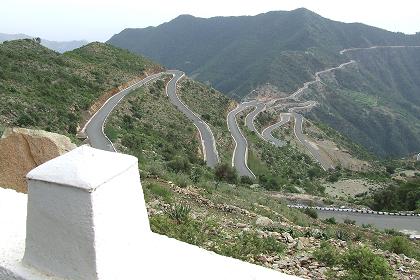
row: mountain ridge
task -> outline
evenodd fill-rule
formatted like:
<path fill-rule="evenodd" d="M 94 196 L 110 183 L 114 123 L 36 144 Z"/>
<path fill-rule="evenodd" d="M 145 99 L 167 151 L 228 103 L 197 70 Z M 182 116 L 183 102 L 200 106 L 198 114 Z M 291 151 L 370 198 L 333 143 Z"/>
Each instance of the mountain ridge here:
<path fill-rule="evenodd" d="M 376 50 L 382 55 L 376 59 L 385 60 L 391 54 L 397 57 L 395 61 L 399 71 L 392 71 L 390 63 L 380 63 L 387 78 L 363 63 L 375 63 L 372 59 L 352 53 L 339 54 L 341 50 L 351 48 L 365 48 L 375 46 L 408 45 L 420 45 L 420 34 L 409 35 L 398 32 L 393 32 L 359 23 L 344 23 L 328 19 L 306 9 L 302 8 L 291 11 L 273 11 L 254 16 L 199 18 L 188 15 L 182 15 L 158 26 L 144 29 L 127 29 L 111 38 L 109 43 L 136 53 L 141 53 L 169 67 L 183 70 L 193 78 L 212 86 L 237 100 L 242 100 L 259 87 L 269 84 L 278 96 L 285 96 L 297 90 L 306 82 L 314 79 L 315 73 L 348 62 L 354 56 L 360 57 L 357 63 L 363 70 L 365 75 L 352 82 L 347 77 L 346 84 L 347 90 L 361 91 L 372 98 L 378 97 L 381 104 L 386 104 L 382 113 L 373 114 L 371 120 L 356 116 L 367 109 L 356 99 L 346 99 L 350 103 L 348 107 L 342 103 L 336 109 L 338 116 L 335 120 L 329 117 L 329 106 L 333 104 L 321 98 L 325 94 L 312 86 L 308 94 L 317 94 L 315 99 L 326 102 L 317 115 L 308 114 L 315 120 L 324 122 L 353 139 L 381 157 L 394 156 L 403 156 L 420 150 L 420 132 L 413 124 L 420 121 L 415 112 L 420 105 L 416 98 L 411 98 L 416 90 L 420 88 L 420 82 L 416 77 L 418 66 L 413 62 L 417 59 L 404 59 L 404 50 Z M 405 139 L 402 131 L 396 133 L 391 143 L 375 141 L 375 135 L 386 137 L 386 131 L 397 130 L 396 123 L 392 121 L 392 117 L 401 118 L 400 126 L 413 132 L 413 139 L 407 147 L 395 142 L 400 138 Z M 387 95 L 378 94 L 378 88 L 387 89 L 388 80 L 395 81 L 392 90 L 386 90 Z M 414 100 L 409 107 L 399 106 L 407 101 Z M 368 128 L 362 124 L 369 120 L 374 125 Z M 349 114 L 343 114 L 349 107 L 355 109 Z M 413 50 L 410 55 L 415 57 L 417 52 Z M 399 72 L 405 73 L 405 77 L 399 77 Z M 409 89 L 409 94 L 403 93 Z"/>
<path fill-rule="evenodd" d="M 61 41 L 54 41 L 41 38 L 41 44 L 46 47 L 55 51 L 62 53 L 76 49 L 88 44 L 89 42 L 85 40 L 81 40 Z M 16 34 L 12 34 L 0 33 L 0 43 L 4 42 L 5 41 L 23 39 L 32 39 L 36 37 L 20 33 Z"/>

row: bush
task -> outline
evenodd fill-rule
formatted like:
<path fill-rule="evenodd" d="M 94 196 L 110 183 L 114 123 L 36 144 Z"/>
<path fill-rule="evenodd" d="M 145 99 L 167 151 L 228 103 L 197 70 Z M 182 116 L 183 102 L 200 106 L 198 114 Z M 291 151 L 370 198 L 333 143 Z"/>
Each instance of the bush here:
<path fill-rule="evenodd" d="M 284 252 L 285 246 L 274 238 L 273 237 L 261 238 L 254 233 L 243 233 L 232 240 L 232 242 L 226 243 L 222 243 L 216 251 L 217 253 L 239 259 L 247 261 L 250 256 L 257 256 L 261 254 L 280 254 Z"/>
<path fill-rule="evenodd" d="M 177 172 L 189 172 L 191 168 L 190 162 L 185 158 L 181 157 L 175 157 L 174 159 L 169 162 L 168 163 L 168 167 L 174 171 Z"/>
<path fill-rule="evenodd" d="M 235 169 L 228 164 L 226 163 L 221 163 L 223 164 L 218 164 L 215 169 L 215 175 L 217 179 L 221 181 L 225 181 L 231 183 L 236 183 L 237 181 L 237 174 Z"/>
<path fill-rule="evenodd" d="M 182 188 L 186 188 L 187 186 L 191 184 L 191 180 L 190 179 L 187 175 L 183 174 L 177 174 L 175 178 L 174 179 L 174 183 L 178 186 Z"/>
<path fill-rule="evenodd" d="M 395 236 L 386 241 L 384 245 L 384 249 L 397 254 L 403 254 L 407 256 L 411 256 L 412 254 L 412 250 L 410 242 L 404 237 L 402 236 Z"/>
<path fill-rule="evenodd" d="M 331 218 L 327 218 L 323 221 L 325 221 L 325 223 L 330 224 L 336 224 L 337 223 L 334 217 L 329 217 Z"/>
<path fill-rule="evenodd" d="M 164 169 L 166 169 L 162 165 L 155 162 L 151 163 L 151 165 L 147 166 L 146 166 L 145 170 L 151 175 L 159 177 L 162 177 L 164 173 Z"/>
<path fill-rule="evenodd" d="M 315 209 L 311 208 L 306 208 L 303 210 L 303 214 L 304 213 L 314 219 L 317 219 L 318 218 L 318 214 Z"/>
<path fill-rule="evenodd" d="M 380 256 L 374 254 L 369 248 L 365 247 L 352 247 L 343 255 L 341 263 L 343 267 L 346 271 L 345 275 L 339 278 L 345 280 L 376 280 L 374 279 L 387 280 L 394 279 L 393 275 L 392 270 L 386 259 Z"/>
<path fill-rule="evenodd" d="M 160 185 L 154 183 L 150 183 L 152 184 L 147 185 L 147 189 L 148 189 L 154 194 L 161 197 L 165 202 L 170 203 L 172 199 L 172 192 L 166 188 Z"/>
<path fill-rule="evenodd" d="M 177 223 L 180 224 L 184 222 L 188 221 L 190 212 L 191 211 L 191 207 L 187 205 L 181 204 L 176 204 L 170 208 L 168 212 L 168 216 Z"/>
<path fill-rule="evenodd" d="M 336 248 L 332 245 L 326 241 L 322 241 L 320 245 L 320 248 L 314 251 L 313 255 L 315 259 L 319 262 L 323 263 L 328 266 L 333 266 L 339 263 L 340 259 L 340 255 Z"/>
<path fill-rule="evenodd" d="M 188 219 L 182 223 L 177 223 L 171 218 L 167 215 L 154 215 L 150 217 L 150 222 L 151 228 L 153 232 L 168 236 L 187 243 L 199 246 L 203 246 L 209 239 L 218 238 L 218 236 L 215 237 L 212 233 L 214 230 L 214 225 L 208 222 L 209 221 L 199 222 L 192 219 Z"/>
<path fill-rule="evenodd" d="M 241 176 L 240 178 L 240 182 L 241 184 L 252 185 L 254 182 L 250 177 L 246 176 Z"/>
<path fill-rule="evenodd" d="M 335 173 L 330 174 L 330 175 L 325 179 L 329 182 L 333 183 L 338 181 L 340 177 L 340 174 L 335 172 Z"/>
<path fill-rule="evenodd" d="M 356 223 L 356 221 L 354 220 L 348 219 L 350 218 L 345 218 L 344 221 L 345 224 L 351 225 L 355 225 Z"/>
<path fill-rule="evenodd" d="M 343 241 L 348 241 L 350 238 L 350 233 L 348 231 L 340 229 L 339 228 L 336 232 L 336 238 Z"/>

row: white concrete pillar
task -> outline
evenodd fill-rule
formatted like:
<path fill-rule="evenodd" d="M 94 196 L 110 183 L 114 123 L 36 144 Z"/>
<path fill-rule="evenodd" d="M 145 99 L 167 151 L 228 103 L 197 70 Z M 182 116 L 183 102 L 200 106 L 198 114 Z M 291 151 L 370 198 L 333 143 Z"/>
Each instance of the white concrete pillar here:
<path fill-rule="evenodd" d="M 127 155 L 108 152 L 82 146 L 62 156 L 47 162 L 31 171 L 27 176 L 28 182 L 28 200 L 26 238 L 26 244 L 23 263 L 51 275 L 73 280 L 110 279 L 117 279 L 120 272 L 125 269 L 125 258 L 135 256 L 150 238 L 151 234 L 139 176 L 137 158 Z"/>

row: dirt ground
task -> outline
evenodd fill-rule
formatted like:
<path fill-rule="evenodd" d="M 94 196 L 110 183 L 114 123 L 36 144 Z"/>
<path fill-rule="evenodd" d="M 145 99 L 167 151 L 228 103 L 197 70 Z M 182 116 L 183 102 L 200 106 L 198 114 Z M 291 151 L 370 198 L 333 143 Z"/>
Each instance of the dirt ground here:
<path fill-rule="evenodd" d="M 370 192 L 377 189 L 382 187 L 381 185 L 372 183 L 362 179 L 348 179 L 344 180 L 341 180 L 337 182 L 333 183 L 324 183 L 326 193 L 333 198 L 339 198 L 354 197 L 359 194 L 366 192 Z"/>

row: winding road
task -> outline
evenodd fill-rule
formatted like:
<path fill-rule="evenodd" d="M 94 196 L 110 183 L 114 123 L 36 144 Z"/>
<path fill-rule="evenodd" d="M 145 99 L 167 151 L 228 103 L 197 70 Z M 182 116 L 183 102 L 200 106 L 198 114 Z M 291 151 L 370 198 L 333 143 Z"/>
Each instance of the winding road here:
<path fill-rule="evenodd" d="M 147 83 L 156 79 L 160 77 L 164 73 L 159 73 L 157 74 L 151 75 L 136 83 L 110 97 L 104 104 L 88 121 L 85 125 L 81 132 L 86 134 L 88 138 L 90 145 L 95 148 L 104 150 L 108 151 L 117 152 L 113 144 L 104 132 L 104 125 L 106 120 L 109 115 L 122 99 L 126 96 L 131 92 L 137 89 Z"/>
<path fill-rule="evenodd" d="M 267 141 L 272 143 L 273 144 L 278 147 L 282 147 L 286 145 L 286 142 L 274 137 L 272 134 L 273 131 L 279 128 L 290 121 L 291 119 L 291 114 L 289 113 L 281 113 L 280 116 L 281 120 L 278 122 L 265 128 L 262 132 L 261 134 L 263 138 Z"/>
<path fill-rule="evenodd" d="M 314 73 L 315 79 L 304 83 L 304 85 L 291 94 L 285 97 L 277 98 L 266 101 L 253 100 L 244 102 L 240 104 L 228 114 L 228 127 L 231 132 L 236 144 L 232 160 L 232 164 L 237 170 L 239 174 L 246 176 L 255 177 L 251 170 L 246 165 L 248 149 L 247 142 L 238 125 L 236 119 L 236 114 L 251 106 L 255 109 L 247 115 L 245 119 L 245 123 L 248 129 L 254 132 L 265 140 L 280 148 L 285 145 L 284 141 L 275 138 L 272 134 L 273 131 L 290 121 L 290 116 L 286 115 L 280 114 L 280 121 L 267 127 L 260 133 L 256 128 L 254 122 L 259 113 L 267 109 L 288 105 L 287 100 L 293 100 L 298 101 L 299 96 L 311 85 L 316 83 L 321 82 L 321 75 L 333 71 L 341 69 L 356 62 L 354 59 L 333 67 Z M 302 126 L 305 117 L 295 112 L 302 109 L 313 107 L 316 103 L 310 105 L 293 107 L 288 110 L 295 121 L 294 133 L 299 142 L 303 145 L 324 170 L 334 169 L 333 163 L 322 157 L 316 144 L 310 141 L 304 136 Z M 340 54 L 343 55 L 348 52 L 362 50 L 367 50 L 383 48 L 420 48 L 420 46 L 372 46 L 364 48 L 350 48 L 339 51 Z M 241 160 L 246 162 L 240 163 Z"/>
<path fill-rule="evenodd" d="M 249 107 L 257 106 L 257 101 L 252 101 L 250 102 L 245 102 L 240 104 L 234 109 L 228 113 L 227 118 L 227 125 L 230 132 L 235 142 L 235 147 L 233 152 L 232 161 L 232 165 L 237 171 L 240 176 L 247 176 L 253 178 L 257 178 L 254 174 L 250 169 L 247 164 L 248 154 L 248 144 L 246 139 L 238 125 L 236 117 L 238 114 Z"/>
<path fill-rule="evenodd" d="M 219 158 L 216 146 L 216 142 L 213 134 L 208 124 L 204 121 L 186 105 L 180 100 L 176 93 L 176 87 L 177 83 L 185 74 L 184 72 L 177 70 L 170 70 L 166 72 L 174 76 L 167 85 L 166 89 L 166 93 L 169 98 L 171 103 L 177 107 L 188 119 L 190 119 L 197 128 L 200 134 L 201 141 L 203 153 L 204 161 L 206 161 L 207 165 L 211 167 L 215 167 L 219 162 Z"/>
<path fill-rule="evenodd" d="M 203 153 L 203 157 L 209 167 L 215 167 L 219 161 L 215 140 L 212 132 L 209 126 L 197 115 L 186 106 L 179 98 L 176 93 L 176 86 L 178 81 L 185 75 L 184 72 L 176 70 L 168 70 L 167 72 L 163 72 L 151 75 L 110 97 L 98 111 L 91 117 L 81 132 L 85 132 L 92 147 L 108 151 L 117 152 L 113 144 L 104 132 L 104 126 L 107 118 L 120 101 L 131 92 L 151 81 L 155 80 L 165 74 L 169 74 L 173 76 L 166 86 L 166 93 L 171 103 L 189 119 L 190 119 L 197 128 L 200 134 Z"/>

